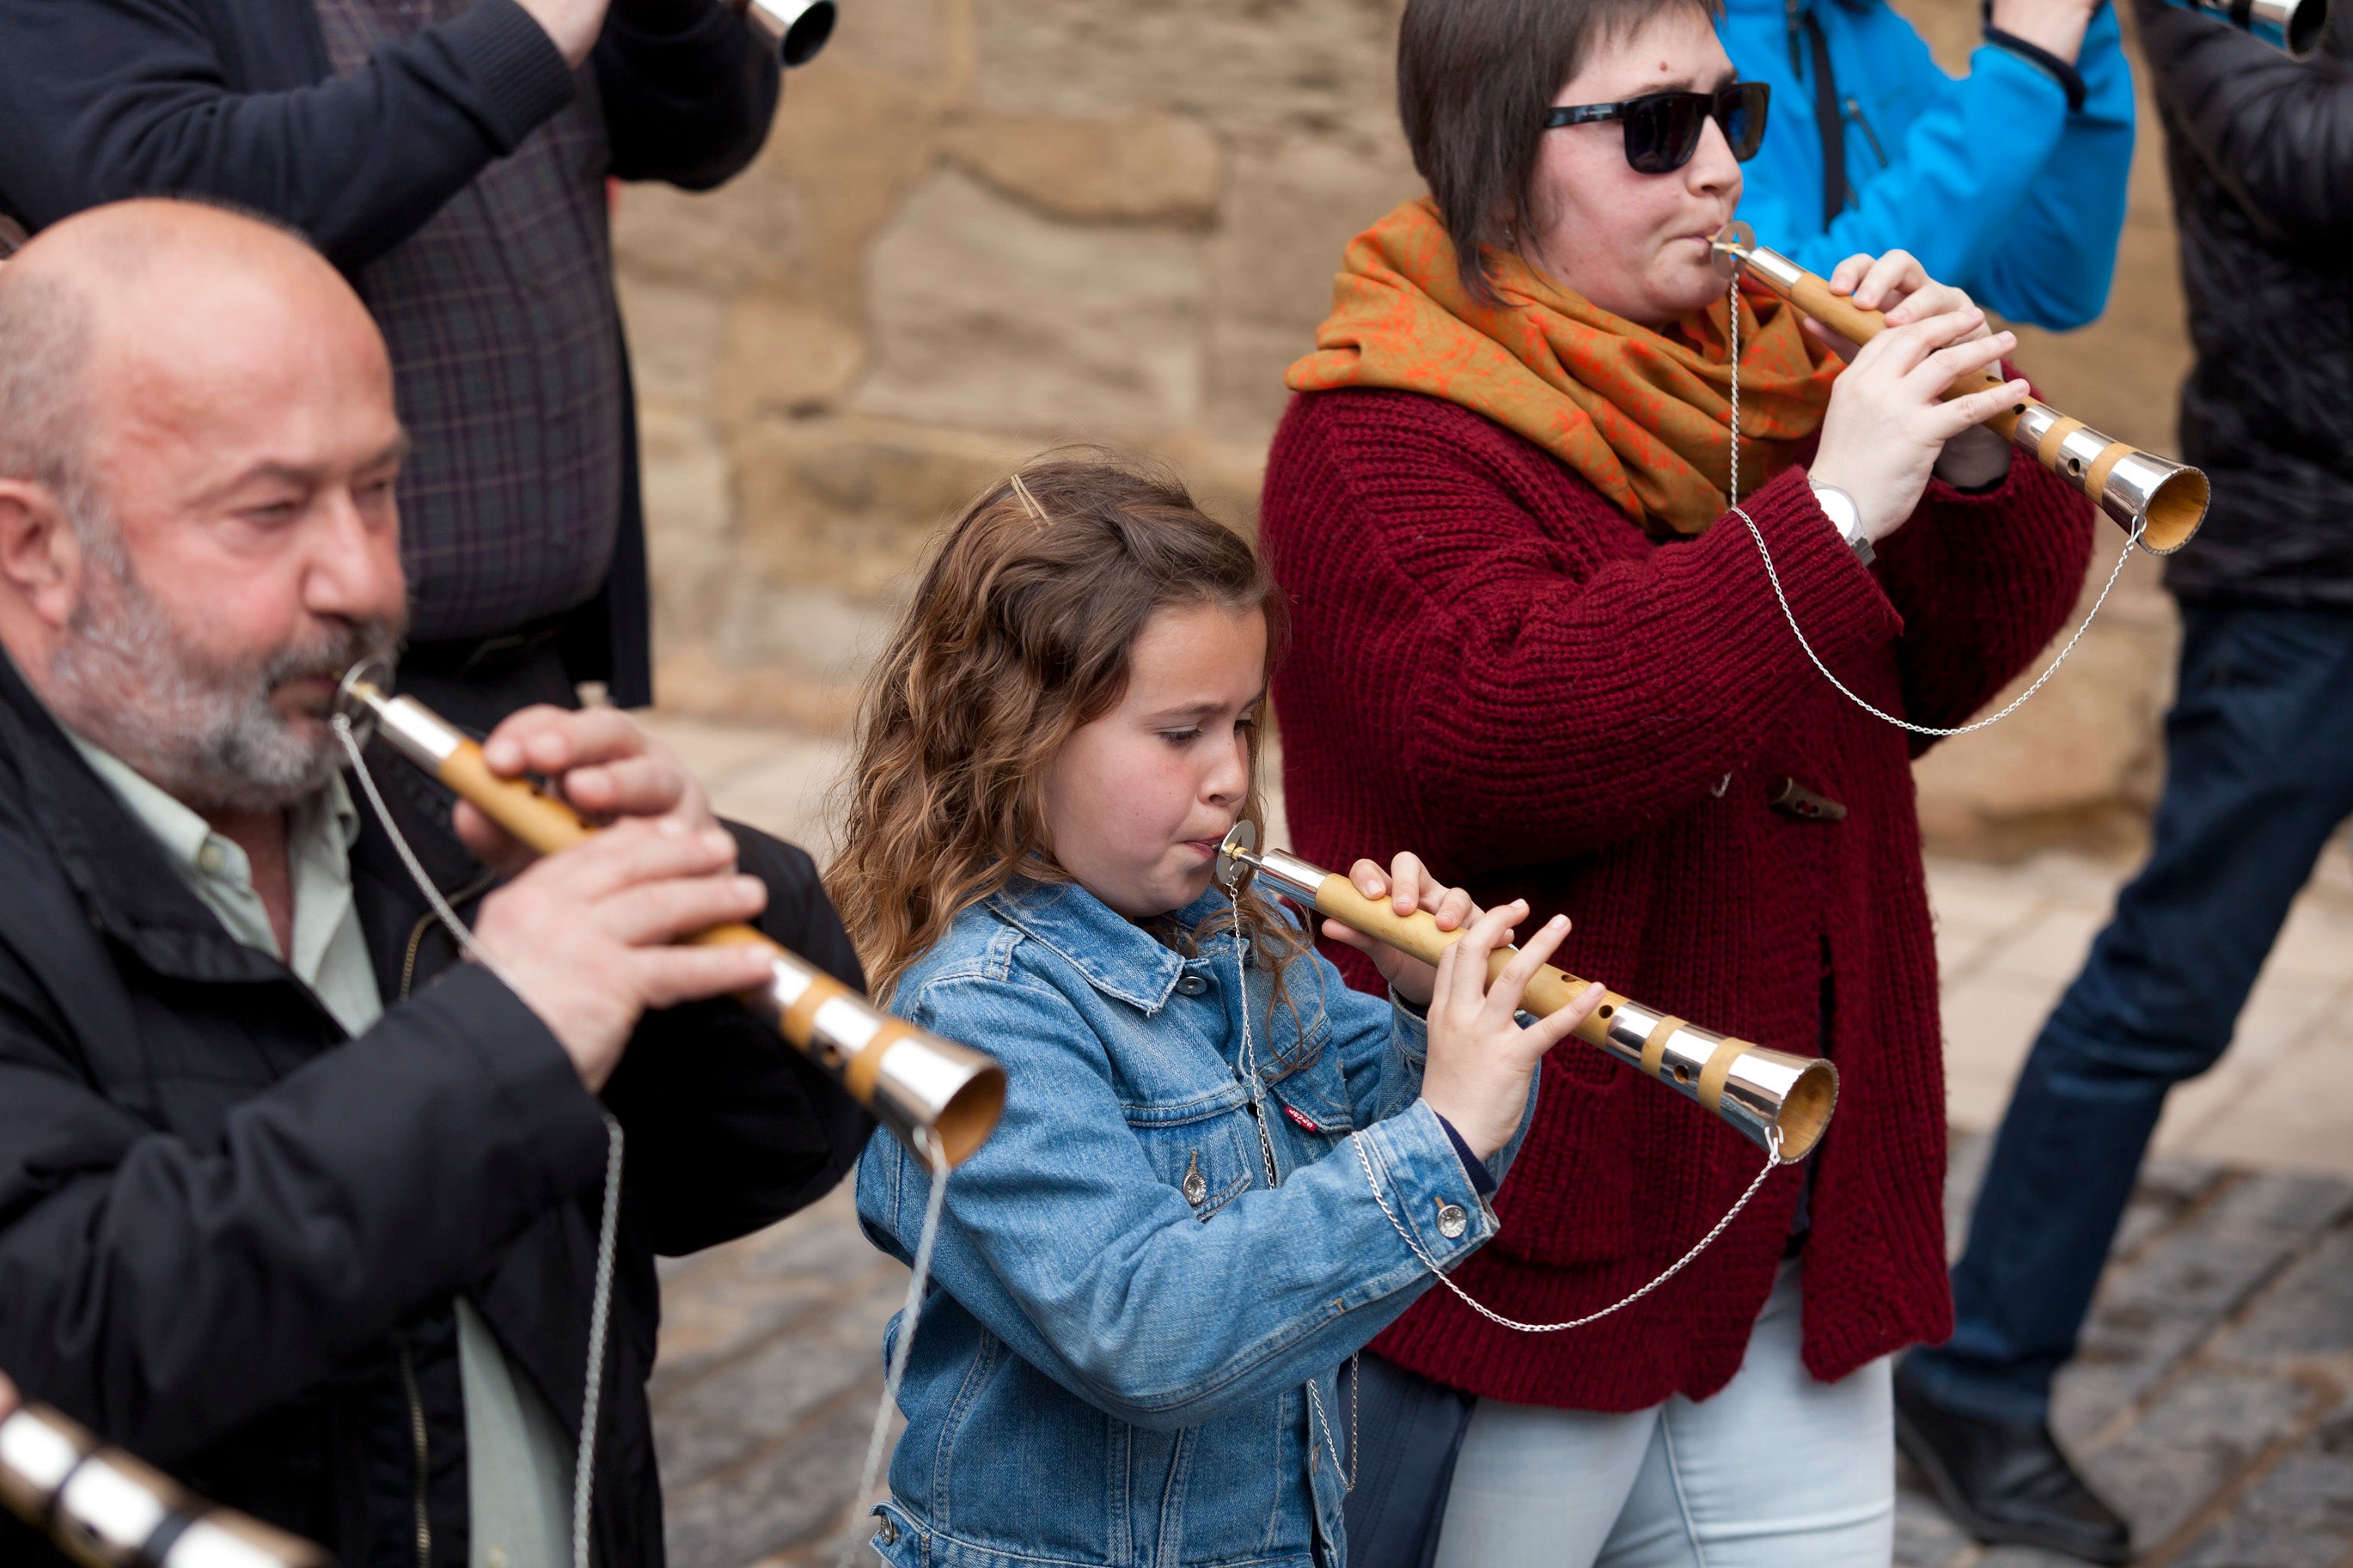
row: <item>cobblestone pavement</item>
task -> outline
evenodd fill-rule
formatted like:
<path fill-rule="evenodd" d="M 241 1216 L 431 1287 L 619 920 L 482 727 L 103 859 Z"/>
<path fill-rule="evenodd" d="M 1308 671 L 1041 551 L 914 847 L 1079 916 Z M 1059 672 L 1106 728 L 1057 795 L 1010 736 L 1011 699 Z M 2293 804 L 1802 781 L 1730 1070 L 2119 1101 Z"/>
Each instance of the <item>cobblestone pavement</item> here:
<path fill-rule="evenodd" d="M 2334 847 L 2267 967 L 2225 1066 L 2175 1095 L 2100 1293 L 2082 1358 L 2061 1378 L 2054 1422 L 2096 1483 L 2137 1521 L 2144 1563 L 2175 1568 L 2353 1568 L 2353 869 Z M 866 1531 L 851 1500 L 879 1391 L 881 1329 L 903 1297 L 906 1272 L 862 1241 L 844 1191 L 771 1231 L 668 1267 L 654 1405 L 675 1568 L 791 1568 L 828 1563 Z M 2039 1021 L 2073 973 L 2129 867 L 2050 855 L 2008 868 L 1931 861 L 1944 979 L 1955 1152 L 1947 1209 L 1957 1242 L 1991 1125 Z M 712 785 L 723 811 L 820 847 L 822 793 L 841 754 L 831 742 L 667 721 L 659 726 Z M 1905 1568 L 2058 1568 L 2071 1560 L 1970 1544 L 1905 1475 L 1896 1561 Z"/>

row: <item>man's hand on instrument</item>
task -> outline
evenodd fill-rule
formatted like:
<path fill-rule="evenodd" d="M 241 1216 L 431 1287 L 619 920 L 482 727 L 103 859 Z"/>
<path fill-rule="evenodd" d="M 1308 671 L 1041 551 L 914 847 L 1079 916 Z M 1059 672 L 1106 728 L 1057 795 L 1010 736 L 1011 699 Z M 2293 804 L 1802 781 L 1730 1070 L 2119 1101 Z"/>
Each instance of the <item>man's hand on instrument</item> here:
<path fill-rule="evenodd" d="M 483 742 L 484 757 L 492 773 L 511 779 L 531 773 L 551 780 L 565 799 L 581 813 L 602 819 L 661 818 L 677 821 L 690 832 L 721 828 L 703 790 L 673 752 L 622 712 L 612 709 L 573 710 L 539 704 L 511 715 Z M 459 802 L 453 820 L 460 837 L 482 862 L 510 876 L 519 873 L 535 857 L 469 803 Z"/>
<path fill-rule="evenodd" d="M 1891 330 L 1948 315 L 1967 315 L 1976 322 L 1953 341 L 1964 344 L 1991 338 L 1994 329 L 1964 290 L 1934 280 L 1912 254 L 1899 249 L 1874 258 L 1860 252 L 1842 260 L 1828 279 L 1832 291 L 1850 296 L 1858 307 L 1880 311 Z M 1978 489 L 1996 483 L 2008 469 L 2010 445 L 1991 429 L 1975 425 L 1947 440 L 1932 464 L 1935 474 L 1963 489 Z M 1803 327 L 1852 363 L 1861 350 L 1845 337 L 1808 318 Z M 1999 398 L 1989 407 L 2000 408 Z"/>
<path fill-rule="evenodd" d="M 750 945 L 673 945 L 681 939 L 724 923 L 751 920 L 766 905 L 766 886 L 753 876 L 734 874 L 735 842 L 716 825 L 697 828 L 675 816 L 626 819 L 565 851 L 533 862 L 484 901 L 475 926 L 475 939 L 508 982 L 557 1037 L 590 1091 L 599 1091 L 619 1060 L 642 1013 L 749 989 L 766 980 L 771 962 L 765 950 Z"/>
<path fill-rule="evenodd" d="M 17 1393 L 13 1384 L 5 1374 L 0 1374 L 0 1419 L 4 1419 L 16 1409 L 19 1402 Z"/>
<path fill-rule="evenodd" d="M 1437 970 L 1430 1012 L 1430 1041 L 1422 1096 L 1456 1130 L 1482 1160 L 1509 1143 L 1525 1112 L 1530 1082 L 1545 1053 L 1567 1037 L 1604 1000 L 1605 989 L 1591 984 L 1574 1002 L 1527 1027 L 1516 1023 L 1526 985 L 1567 935 L 1571 922 L 1555 915 L 1489 984 L 1487 974 L 1490 953 L 1509 942 L 1512 925 L 1529 913 L 1523 900 L 1481 914 L 1443 955 Z"/>
<path fill-rule="evenodd" d="M 1423 910 L 1430 912 L 1441 931 L 1455 931 L 1480 913 L 1466 890 L 1440 886 L 1413 853 L 1399 853 L 1388 871 L 1367 858 L 1356 862 L 1349 873 L 1350 881 L 1366 899 L 1390 898 L 1392 910 L 1402 917 Z M 1429 1005 L 1437 971 L 1430 965 L 1335 921 L 1326 919 L 1321 927 L 1324 936 L 1366 953 L 1393 991 L 1418 1008 Z"/>

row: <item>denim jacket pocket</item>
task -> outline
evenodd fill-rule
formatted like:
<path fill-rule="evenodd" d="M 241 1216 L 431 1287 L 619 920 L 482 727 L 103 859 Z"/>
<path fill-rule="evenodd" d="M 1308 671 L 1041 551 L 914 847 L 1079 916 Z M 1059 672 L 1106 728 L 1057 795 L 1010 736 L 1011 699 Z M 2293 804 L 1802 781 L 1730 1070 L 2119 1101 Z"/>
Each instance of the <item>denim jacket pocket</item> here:
<path fill-rule="evenodd" d="M 1198 1220 L 1206 1221 L 1254 1184 L 1257 1170 L 1256 1132 L 1250 1123 L 1246 1094 L 1240 1084 L 1231 1084 L 1180 1106 L 1124 1107 L 1128 1125 L 1157 1174 L 1179 1193 Z"/>

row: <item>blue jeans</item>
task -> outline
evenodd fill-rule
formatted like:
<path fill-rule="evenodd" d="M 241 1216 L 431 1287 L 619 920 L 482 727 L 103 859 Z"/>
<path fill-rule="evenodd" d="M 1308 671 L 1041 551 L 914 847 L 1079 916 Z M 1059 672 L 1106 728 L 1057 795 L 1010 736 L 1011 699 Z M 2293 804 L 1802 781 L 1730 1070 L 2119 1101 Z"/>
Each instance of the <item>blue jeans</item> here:
<path fill-rule="evenodd" d="M 2186 605 L 2179 697 L 2167 721 L 2168 773 L 2147 866 L 2119 895 L 2116 913 L 2034 1045 L 2015 1089 L 1976 1203 L 1965 1256 L 1954 1271 L 1957 1330 L 1948 1343 L 1908 1357 L 1905 1374 L 1939 1405 L 1988 1418 L 2046 1420 L 2052 1376 L 2070 1357 L 2168 1090 L 2217 1061 L 2292 903 L 2334 830 L 2353 812 L 2353 612 Z"/>

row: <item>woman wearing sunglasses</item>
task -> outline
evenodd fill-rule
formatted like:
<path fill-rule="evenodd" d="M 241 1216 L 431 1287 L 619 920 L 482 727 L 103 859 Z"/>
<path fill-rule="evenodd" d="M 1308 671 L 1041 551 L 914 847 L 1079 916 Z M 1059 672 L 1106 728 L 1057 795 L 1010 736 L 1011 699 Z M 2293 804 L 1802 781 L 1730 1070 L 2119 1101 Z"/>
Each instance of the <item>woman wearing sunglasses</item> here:
<path fill-rule="evenodd" d="M 1354 239 L 1270 458 L 1260 528 L 1268 559 L 1297 607 L 1293 651 L 1275 680 L 1293 837 L 1324 864 L 1410 848 L 1488 906 L 1516 897 L 1575 919 L 1561 963 L 1711 1028 L 1837 1060 L 1844 1087 L 1830 1136 L 1806 1166 L 1775 1173 L 1746 1212 L 1684 1271 L 1618 1314 L 1566 1333 L 1517 1332 L 1432 1289 L 1365 1359 L 1363 1475 L 1348 1518 L 1352 1568 L 1436 1559 L 1439 1568 L 1883 1567 L 1891 1554 L 1894 1487 L 1889 1354 L 1949 1328 L 1941 1219 L 1944 1128 L 1936 967 L 1909 768 L 1917 742 L 1839 696 L 1794 639 L 1758 552 L 1761 534 L 1794 616 L 1831 670 L 1872 703 L 1922 725 L 1957 725 L 2019 671 L 2063 623 L 2085 574 L 2092 515 L 2082 499 L 1975 425 L 2021 387 L 1944 404 L 1940 390 L 2009 348 L 1969 301 L 1900 253 L 1848 258 L 1832 279 L 1894 324 L 1861 351 L 1818 337 L 1767 295 L 1739 300 L 1740 516 L 1726 513 L 1733 308 L 1707 241 L 1734 213 L 1770 105 L 1735 76 L 1701 0 L 1409 0 L 1398 53 L 1401 116 L 1430 191 Z M 1634 1293 L 1707 1234 L 1761 1169 L 1757 1151 L 1689 1102 L 1574 1042 L 1550 1053 L 1526 1149 L 1495 1201 L 1500 1236 L 1451 1278 L 1481 1305 L 1523 1324 L 1575 1320 Z"/>

